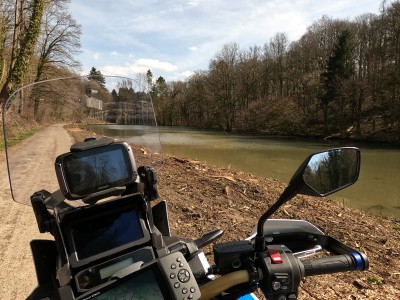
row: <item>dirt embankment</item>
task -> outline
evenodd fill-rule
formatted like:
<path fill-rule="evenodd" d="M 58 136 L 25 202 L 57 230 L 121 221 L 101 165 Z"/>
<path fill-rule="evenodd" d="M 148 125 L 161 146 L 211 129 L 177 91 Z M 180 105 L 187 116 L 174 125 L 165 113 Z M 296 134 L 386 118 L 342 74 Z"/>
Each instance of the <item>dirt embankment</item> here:
<path fill-rule="evenodd" d="M 170 223 L 173 234 L 186 237 L 196 238 L 207 232 L 217 228 L 225 229 L 225 234 L 218 242 L 244 239 L 248 235 L 265 209 L 275 201 L 284 188 L 284 184 L 276 180 L 257 177 L 253 175 L 215 167 L 197 161 L 169 156 L 165 156 L 163 166 L 159 173 L 159 184 L 160 198 L 168 200 Z M 398 299 L 400 292 L 400 222 L 396 220 L 369 216 L 359 211 L 342 206 L 332 200 L 298 196 L 282 208 L 275 217 L 305 219 L 320 227 L 324 232 L 366 253 L 369 257 L 371 266 L 368 271 L 312 277 L 306 279 L 301 288 L 299 299 Z M 29 249 L 29 239 L 44 237 L 38 233 L 35 220 L 31 208 L 13 203 L 6 182 L 6 178 L 2 174 L 0 197 L 0 254 L 0 299 L 24 299 L 37 284 Z M 135 155 L 138 166 L 147 164 L 147 157 L 138 150 Z M 1 174 L 5 171 L 4 161 L 0 160 Z M 53 172 L 42 172 L 43 176 L 55 176 Z M 49 158 L 55 149 L 49 148 Z M 21 189 L 29 189 L 28 185 L 22 185 Z M 207 247 L 206 252 L 211 252 L 211 248 Z M 28 170 L 33 166 L 25 165 Z"/>
<path fill-rule="evenodd" d="M 199 162 L 173 157 L 166 157 L 164 166 L 160 172 L 160 193 L 162 198 L 168 199 L 172 231 L 180 236 L 197 237 L 210 230 L 218 228 L 225 229 L 225 234 L 219 241 L 239 240 L 247 237 L 260 216 L 279 196 L 285 185 L 279 181 L 257 177 L 244 173 L 213 167 Z M 300 299 L 398 299 L 400 292 L 400 221 L 370 216 L 362 212 L 345 207 L 332 200 L 302 196 L 298 196 L 283 206 L 274 218 L 304 219 L 316 225 L 326 233 L 367 254 L 370 261 L 369 271 L 335 274 L 307 278 L 301 287 Z"/>

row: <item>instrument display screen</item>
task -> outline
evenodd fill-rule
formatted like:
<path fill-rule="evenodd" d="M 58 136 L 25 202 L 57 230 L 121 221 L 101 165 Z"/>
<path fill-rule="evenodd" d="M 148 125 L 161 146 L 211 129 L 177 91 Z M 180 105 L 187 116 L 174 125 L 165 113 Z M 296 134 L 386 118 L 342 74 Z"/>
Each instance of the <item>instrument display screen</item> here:
<path fill-rule="evenodd" d="M 167 285 L 159 267 L 156 263 L 128 275 L 105 286 L 84 294 L 77 299 L 81 300 L 96 299 L 96 300 L 117 299 L 132 299 L 155 300 L 171 299 L 171 296 L 168 285 Z"/>
<path fill-rule="evenodd" d="M 137 213 L 134 209 L 126 211 L 118 211 L 106 215 L 102 215 L 97 218 L 90 218 L 82 222 L 75 223 L 71 228 L 74 246 L 78 259 L 81 260 L 94 255 L 122 246 L 140 239 L 144 237 L 143 231 Z"/>
<path fill-rule="evenodd" d="M 148 263 L 155 259 L 153 250 L 151 246 L 147 246 L 129 253 L 109 260 L 105 262 L 101 262 L 100 264 L 92 265 L 85 269 L 79 272 L 75 276 L 75 281 L 79 292 L 85 292 L 102 284 L 107 283 L 111 277 L 119 271 L 136 263 Z"/>
<path fill-rule="evenodd" d="M 128 267 L 128 266 L 133 264 L 134 262 L 132 258 L 128 258 L 122 261 L 118 262 L 117 262 L 114 264 L 99 270 L 100 278 L 103 279 L 109 278 L 112 275 L 116 272 L 123 269 L 123 268 Z"/>
<path fill-rule="evenodd" d="M 93 298 L 98 300 L 107 299 L 133 299 L 156 300 L 160 299 L 161 300 L 165 299 L 162 293 L 155 276 L 151 269 L 144 271 L 138 278 L 138 276 L 134 276 L 114 288 L 107 291 L 101 294 L 97 297 Z"/>

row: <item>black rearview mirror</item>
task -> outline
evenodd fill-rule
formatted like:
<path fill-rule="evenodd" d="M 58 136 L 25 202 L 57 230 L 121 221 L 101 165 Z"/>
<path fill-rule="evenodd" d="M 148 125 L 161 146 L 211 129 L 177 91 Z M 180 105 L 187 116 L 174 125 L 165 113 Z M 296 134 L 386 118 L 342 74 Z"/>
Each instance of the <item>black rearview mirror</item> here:
<path fill-rule="evenodd" d="M 320 196 L 325 196 L 342 189 L 352 184 L 357 180 L 359 171 L 360 159 L 359 149 L 353 148 L 340 148 L 338 149 L 332 149 L 312 155 L 304 169 L 303 176 L 304 183 Z"/>
<path fill-rule="evenodd" d="M 256 247 L 261 250 L 263 246 L 263 228 L 265 221 L 269 218 L 286 202 L 298 194 L 323 197 L 333 193 L 349 186 L 356 182 L 358 178 L 360 167 L 360 152 L 358 148 L 350 147 L 342 147 L 328 150 L 312 154 L 302 163 L 293 176 L 289 184 L 277 200 L 260 218 L 257 225 L 257 232 Z"/>

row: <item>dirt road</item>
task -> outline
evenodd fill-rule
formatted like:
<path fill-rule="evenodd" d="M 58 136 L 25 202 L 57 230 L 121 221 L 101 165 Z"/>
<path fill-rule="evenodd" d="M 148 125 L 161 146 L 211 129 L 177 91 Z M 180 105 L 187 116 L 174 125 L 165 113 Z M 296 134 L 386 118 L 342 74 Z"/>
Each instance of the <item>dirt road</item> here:
<path fill-rule="evenodd" d="M 37 284 L 36 280 L 33 263 L 30 253 L 29 241 L 33 239 L 47 239 L 52 237 L 48 234 L 40 234 L 37 227 L 35 217 L 30 206 L 18 204 L 12 201 L 11 193 L 8 182 L 7 171 L 3 153 L 0 162 L 0 290 L 0 299 L 25 299 Z M 13 166 L 12 171 L 13 187 L 19 187 L 13 190 L 17 199 L 29 203 L 30 196 L 33 192 L 48 186 L 41 183 L 49 183 L 55 179 L 54 166 L 55 157 L 59 154 L 69 151 L 72 140 L 62 125 L 54 125 L 45 129 L 12 148 L 10 154 L 10 159 Z M 40 157 L 36 153 L 41 153 Z M 34 143 L 30 142 L 34 139 Z"/>

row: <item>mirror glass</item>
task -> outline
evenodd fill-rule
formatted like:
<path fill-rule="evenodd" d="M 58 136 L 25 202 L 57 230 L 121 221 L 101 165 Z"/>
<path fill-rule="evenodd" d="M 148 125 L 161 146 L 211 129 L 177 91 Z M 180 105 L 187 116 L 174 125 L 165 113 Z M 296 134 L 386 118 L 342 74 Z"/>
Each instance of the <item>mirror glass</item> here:
<path fill-rule="evenodd" d="M 341 148 L 339 149 L 334 149 L 319 153 L 313 155 L 309 161 L 303 173 L 303 179 L 305 183 L 321 196 L 326 195 L 352 184 L 357 180 L 359 171 L 359 161 L 360 159 L 359 150 L 355 148 Z"/>

